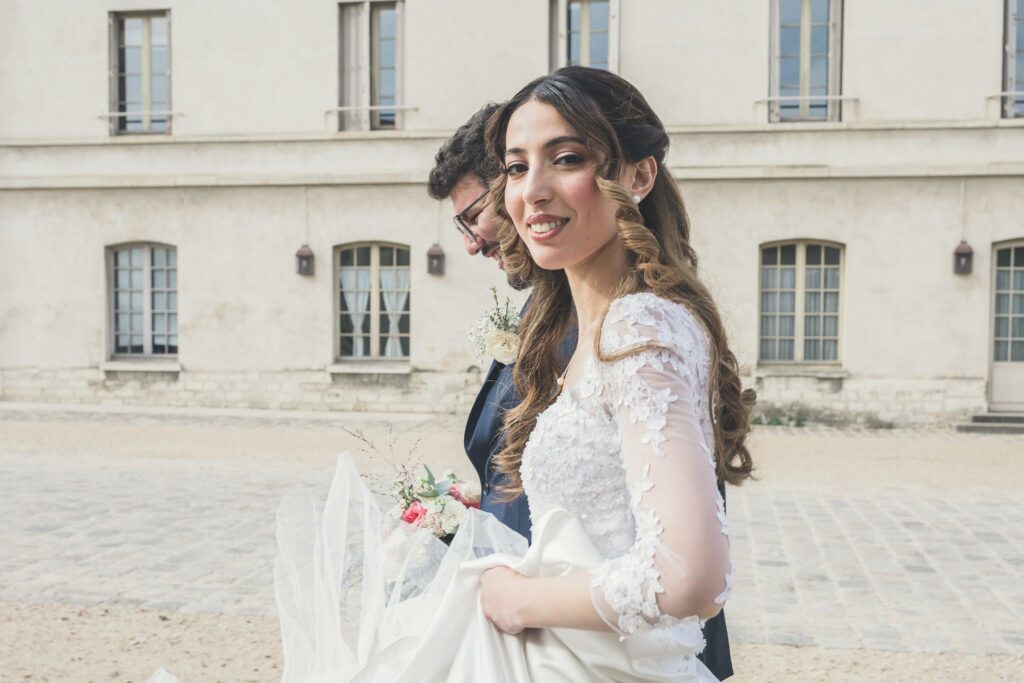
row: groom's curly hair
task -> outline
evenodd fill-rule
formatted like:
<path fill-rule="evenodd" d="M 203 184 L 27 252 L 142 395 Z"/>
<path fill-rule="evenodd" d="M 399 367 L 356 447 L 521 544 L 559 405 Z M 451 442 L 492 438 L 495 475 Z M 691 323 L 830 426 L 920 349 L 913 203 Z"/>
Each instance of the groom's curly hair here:
<path fill-rule="evenodd" d="M 596 184 L 604 196 L 616 205 L 617 233 L 631 264 L 615 296 L 648 291 L 686 306 L 701 322 L 708 335 L 712 362 L 708 401 L 709 416 L 714 426 L 716 472 L 719 480 L 737 484 L 751 476 L 753 464 L 745 439 L 750 429 L 750 412 L 757 395 L 742 388 L 737 360 L 730 348 L 716 303 L 698 275 L 697 256 L 689 242 L 690 224 L 680 190 L 664 161 L 670 144 L 666 130 L 641 93 L 631 83 L 607 71 L 583 67 L 564 67 L 525 86 L 491 117 L 487 131 L 488 150 L 496 160 L 504 158 L 506 132 L 512 113 L 532 99 L 551 105 L 599 156 Z M 504 207 L 505 172 L 490 185 L 502 223 L 499 233 L 506 272 L 533 283 L 534 292 L 520 328 L 521 346 L 512 377 L 523 402 L 505 413 L 506 446 L 493 460 L 496 469 L 507 477 L 503 491 L 506 498 L 515 498 L 523 491 L 519 470 L 525 445 L 539 415 L 557 396 L 556 379 L 560 373 L 559 346 L 572 318 L 573 302 L 564 270 L 544 270 L 535 264 Z M 651 157 L 659 164 L 652 191 L 637 204 L 616 180 L 624 166 Z M 600 354 L 600 334 L 594 344 L 596 358 L 605 362 L 618 359 Z"/>
<path fill-rule="evenodd" d="M 490 103 L 481 108 L 444 143 L 435 156 L 435 165 L 429 174 L 428 185 L 428 193 L 435 199 L 442 200 L 449 197 L 454 187 L 460 179 L 468 174 L 474 174 L 480 178 L 485 185 L 490 185 L 500 173 L 500 164 L 487 153 L 484 136 L 487 121 L 501 105 Z"/>

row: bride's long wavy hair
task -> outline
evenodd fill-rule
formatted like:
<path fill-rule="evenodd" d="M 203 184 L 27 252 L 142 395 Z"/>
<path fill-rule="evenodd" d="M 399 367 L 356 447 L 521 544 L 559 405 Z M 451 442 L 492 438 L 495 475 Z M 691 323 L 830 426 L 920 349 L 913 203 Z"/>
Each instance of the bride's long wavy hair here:
<path fill-rule="evenodd" d="M 554 401 L 560 370 L 560 346 L 575 313 L 569 286 L 564 270 L 544 270 L 535 264 L 504 207 L 504 193 L 507 177 L 504 168 L 505 137 L 510 117 L 524 103 L 534 99 L 552 106 L 586 142 L 599 158 L 596 181 L 601 193 L 616 205 L 617 236 L 626 250 L 629 268 L 614 296 L 647 291 L 685 305 L 703 324 L 709 337 L 712 360 L 708 404 L 714 428 L 716 468 L 719 480 L 737 485 L 750 476 L 754 465 L 744 441 L 750 429 L 750 411 L 756 398 L 753 390 L 742 390 L 736 358 L 729 348 L 723 324 L 710 293 L 697 276 L 697 257 L 689 242 L 689 222 L 683 199 L 664 161 L 670 140 L 659 118 L 634 85 L 607 71 L 582 67 L 566 67 L 532 81 L 493 114 L 487 125 L 486 141 L 489 152 L 502 162 L 503 171 L 491 186 L 502 223 L 499 234 L 506 272 L 533 284 L 533 293 L 520 328 L 521 345 L 513 376 L 522 402 L 504 415 L 506 441 L 503 450 L 494 457 L 495 469 L 507 476 L 502 495 L 510 500 L 523 492 L 519 471 L 523 450 L 539 414 Z M 659 166 L 653 188 L 638 206 L 617 179 L 624 166 L 652 156 Z M 600 333 L 595 344 L 595 353 L 601 361 L 615 360 L 600 353 Z"/>

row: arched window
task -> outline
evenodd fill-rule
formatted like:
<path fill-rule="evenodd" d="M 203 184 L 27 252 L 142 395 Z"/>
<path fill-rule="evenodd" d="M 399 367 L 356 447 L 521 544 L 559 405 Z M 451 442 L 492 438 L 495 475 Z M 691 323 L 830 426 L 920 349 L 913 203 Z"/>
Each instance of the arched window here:
<path fill-rule="evenodd" d="M 338 291 L 337 303 L 338 337 L 337 356 L 343 360 L 366 358 L 408 358 L 410 354 L 410 323 L 411 289 L 410 252 L 407 246 L 384 243 L 344 245 L 336 249 L 335 268 Z"/>
<path fill-rule="evenodd" d="M 176 247 L 154 244 L 130 244 L 109 248 L 110 318 L 110 335 L 113 342 L 112 348 L 114 356 L 172 356 L 178 353 L 178 292 Z"/>
<path fill-rule="evenodd" d="M 783 362 L 838 363 L 840 359 L 841 336 L 840 331 L 843 245 L 823 242 L 795 241 L 761 246 L 760 287 L 760 330 L 759 359 L 761 363 Z"/>

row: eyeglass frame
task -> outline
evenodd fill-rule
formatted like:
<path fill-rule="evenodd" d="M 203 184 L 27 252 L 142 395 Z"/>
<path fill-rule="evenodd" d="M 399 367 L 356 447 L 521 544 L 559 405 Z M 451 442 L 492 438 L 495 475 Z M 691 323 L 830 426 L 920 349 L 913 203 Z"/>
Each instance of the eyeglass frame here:
<path fill-rule="evenodd" d="M 491 192 L 487 189 L 467 206 L 453 217 L 455 225 L 460 234 L 467 238 L 475 241 L 478 237 L 466 223 L 466 219 L 465 215 Z"/>

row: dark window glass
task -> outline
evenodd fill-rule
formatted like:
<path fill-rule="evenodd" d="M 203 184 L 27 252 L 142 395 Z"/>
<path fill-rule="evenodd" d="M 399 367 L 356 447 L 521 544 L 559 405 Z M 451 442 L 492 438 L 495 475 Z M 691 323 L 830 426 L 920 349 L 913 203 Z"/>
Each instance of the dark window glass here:
<path fill-rule="evenodd" d="M 357 265 L 364 266 L 370 266 L 370 260 L 371 248 L 368 246 L 364 247 L 357 248 Z"/>
<path fill-rule="evenodd" d="M 394 265 L 394 249 L 389 247 L 381 247 L 380 252 L 380 265 L 385 266 L 390 266 Z"/>
<path fill-rule="evenodd" d="M 818 245 L 808 245 L 806 252 L 806 261 L 808 265 L 821 265 L 821 247 Z"/>
<path fill-rule="evenodd" d="M 1020 268 L 1024 268 L 1024 247 L 1016 247 L 1014 250 L 1014 266 Z"/>
<path fill-rule="evenodd" d="M 825 261 L 826 265 L 838 265 L 840 262 L 840 249 L 835 247 L 825 247 Z"/>
<path fill-rule="evenodd" d="M 781 265 L 796 265 L 796 245 L 787 245 L 780 248 L 781 257 Z"/>
<path fill-rule="evenodd" d="M 777 265 L 778 259 L 778 247 L 763 249 L 762 256 L 762 265 Z"/>
<path fill-rule="evenodd" d="M 999 249 L 997 252 L 997 265 L 1000 267 L 1011 267 L 1011 250 L 1007 248 L 1004 249 Z"/>
<path fill-rule="evenodd" d="M 399 266 L 410 266 L 409 250 L 405 249 L 397 249 L 397 261 Z"/>

